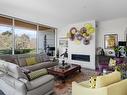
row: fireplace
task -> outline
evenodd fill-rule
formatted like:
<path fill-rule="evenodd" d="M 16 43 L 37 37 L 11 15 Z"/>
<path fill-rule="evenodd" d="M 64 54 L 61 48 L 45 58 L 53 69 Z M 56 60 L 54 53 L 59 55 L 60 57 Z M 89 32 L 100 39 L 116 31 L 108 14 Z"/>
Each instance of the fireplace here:
<path fill-rule="evenodd" d="M 86 55 L 78 54 L 72 54 L 71 57 L 72 60 L 83 61 L 90 62 L 90 55 Z"/>

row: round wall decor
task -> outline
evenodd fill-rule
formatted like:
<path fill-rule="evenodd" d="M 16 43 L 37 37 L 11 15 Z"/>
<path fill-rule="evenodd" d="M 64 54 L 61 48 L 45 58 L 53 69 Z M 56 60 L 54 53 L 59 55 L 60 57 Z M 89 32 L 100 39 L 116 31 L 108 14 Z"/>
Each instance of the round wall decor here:
<path fill-rule="evenodd" d="M 73 26 L 70 30 L 71 35 L 72 34 L 76 34 L 77 33 L 77 29 L 74 27 Z"/>
<path fill-rule="evenodd" d="M 87 29 L 84 27 L 83 26 L 80 30 L 81 35 L 82 34 L 86 33 Z"/>
<path fill-rule="evenodd" d="M 76 36 L 77 40 L 81 41 L 83 37 L 81 34 L 77 34 Z"/>
<path fill-rule="evenodd" d="M 83 39 L 83 44 L 86 45 L 88 45 L 90 42 L 92 35 L 95 31 L 95 30 L 94 26 L 90 23 L 87 23 L 83 26 L 85 27 L 83 27 L 79 30 L 78 31 L 76 27 L 72 27 L 69 32 L 68 34 L 68 38 L 73 41 L 76 40 L 76 43 L 79 43 L 80 40 L 80 43 Z"/>

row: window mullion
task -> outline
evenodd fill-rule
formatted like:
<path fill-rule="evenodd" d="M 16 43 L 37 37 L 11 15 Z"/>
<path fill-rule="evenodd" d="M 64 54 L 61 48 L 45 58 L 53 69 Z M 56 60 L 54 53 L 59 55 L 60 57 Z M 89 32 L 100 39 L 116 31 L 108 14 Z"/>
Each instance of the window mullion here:
<path fill-rule="evenodd" d="M 37 55 L 39 52 L 39 34 L 38 36 L 39 32 L 39 26 L 37 25 L 36 38 L 36 51 Z"/>
<path fill-rule="evenodd" d="M 12 45 L 12 53 L 14 56 L 15 52 L 15 24 L 14 19 L 13 17 L 13 20 L 12 31 L 13 36 L 12 40 L 13 38 L 12 42 L 13 40 Z"/>

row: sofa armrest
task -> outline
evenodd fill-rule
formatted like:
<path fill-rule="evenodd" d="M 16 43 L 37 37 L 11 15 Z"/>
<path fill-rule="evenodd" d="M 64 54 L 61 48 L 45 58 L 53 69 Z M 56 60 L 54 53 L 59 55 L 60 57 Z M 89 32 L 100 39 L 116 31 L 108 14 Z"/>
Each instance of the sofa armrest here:
<path fill-rule="evenodd" d="M 20 78 L 19 80 L 24 83 L 27 89 L 28 90 L 27 86 L 28 87 L 32 86 L 31 85 L 30 81 L 26 80 L 27 79 Z"/>
<path fill-rule="evenodd" d="M 127 86 L 127 79 L 123 79 L 125 80 L 122 80 L 116 83 L 112 84 L 108 86 L 108 94 L 111 95 L 127 95 L 127 88 L 126 90 Z"/>
<path fill-rule="evenodd" d="M 26 95 L 27 92 L 26 87 L 24 83 L 8 75 L 5 75 L 2 79 L 4 82 L 5 80 L 5 83 L 14 88 L 17 92 L 21 93 L 21 95 Z"/>
<path fill-rule="evenodd" d="M 19 82 L 20 81 L 24 83 L 27 84 L 29 81 L 23 78 L 19 78 Z"/>

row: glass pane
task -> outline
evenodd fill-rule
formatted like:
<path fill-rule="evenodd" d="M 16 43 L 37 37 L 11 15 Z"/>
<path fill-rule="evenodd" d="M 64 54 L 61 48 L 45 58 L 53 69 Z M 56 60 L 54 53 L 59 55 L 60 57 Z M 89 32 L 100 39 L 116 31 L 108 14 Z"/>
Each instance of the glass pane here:
<path fill-rule="evenodd" d="M 16 28 L 15 31 L 15 54 L 19 54 L 30 53 L 36 53 L 36 31 L 19 28 Z"/>
<path fill-rule="evenodd" d="M 7 26 L 0 26 L 0 54 L 12 54 L 12 36 L 13 38 L 12 32 L 12 30 L 11 32 L 12 28 Z"/>
<path fill-rule="evenodd" d="M 39 39 L 38 38 L 39 42 L 39 52 L 42 53 L 40 52 L 45 52 L 48 54 L 46 55 L 53 56 L 55 55 L 55 32 L 51 31 L 46 32 L 48 31 L 41 31 L 37 33 L 39 34 L 38 35 Z"/>

